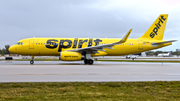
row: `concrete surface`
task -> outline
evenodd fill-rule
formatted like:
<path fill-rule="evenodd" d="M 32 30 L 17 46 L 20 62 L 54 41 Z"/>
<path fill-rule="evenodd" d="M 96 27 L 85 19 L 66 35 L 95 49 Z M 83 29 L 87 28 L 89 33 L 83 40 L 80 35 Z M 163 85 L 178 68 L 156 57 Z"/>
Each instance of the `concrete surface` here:
<path fill-rule="evenodd" d="M 95 61 L 94 65 L 84 65 L 83 62 L 79 61 L 72 62 L 52 61 L 35 61 L 35 65 L 31 65 L 30 66 L 29 61 L 0 61 L 0 82 L 77 82 L 75 81 L 82 82 L 105 82 L 114 81 L 112 82 L 119 81 L 179 81 L 180 79 L 180 63 L 158 63 L 134 62 L 101 62 Z"/>

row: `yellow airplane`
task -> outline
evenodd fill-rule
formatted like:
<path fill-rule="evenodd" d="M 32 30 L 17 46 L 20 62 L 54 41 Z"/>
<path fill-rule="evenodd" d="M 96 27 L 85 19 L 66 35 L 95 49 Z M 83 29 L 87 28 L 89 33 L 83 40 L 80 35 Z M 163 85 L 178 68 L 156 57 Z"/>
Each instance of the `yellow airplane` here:
<path fill-rule="evenodd" d="M 162 41 L 166 24 L 168 16 L 168 14 L 161 14 L 144 34 L 144 35 L 139 38 L 135 39 L 128 39 L 129 36 L 132 30 L 132 29 L 121 39 L 114 38 L 108 39 L 110 38 L 29 38 L 18 41 L 17 44 L 14 45 L 9 48 L 9 50 L 11 53 L 23 55 L 28 55 L 32 56 L 32 58 L 30 62 L 30 64 L 34 64 L 34 56 L 59 56 L 59 59 L 63 61 L 73 61 L 84 60 L 85 65 L 86 64 L 93 64 L 93 60 L 92 57 L 97 56 L 120 56 L 138 53 L 155 49 L 167 46 L 173 44 L 171 43 L 177 40 L 166 41 Z"/>

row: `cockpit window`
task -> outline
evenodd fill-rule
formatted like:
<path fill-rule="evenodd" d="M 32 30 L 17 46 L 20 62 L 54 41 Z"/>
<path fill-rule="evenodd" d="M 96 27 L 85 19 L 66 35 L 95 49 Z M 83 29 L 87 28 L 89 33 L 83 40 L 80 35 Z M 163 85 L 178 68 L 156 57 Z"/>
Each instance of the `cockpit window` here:
<path fill-rule="evenodd" d="M 20 45 L 20 42 L 17 42 L 19 43 L 15 43 L 18 45 Z"/>
<path fill-rule="evenodd" d="M 15 44 L 17 45 L 23 45 L 23 42 L 19 42 L 17 43 Z"/>

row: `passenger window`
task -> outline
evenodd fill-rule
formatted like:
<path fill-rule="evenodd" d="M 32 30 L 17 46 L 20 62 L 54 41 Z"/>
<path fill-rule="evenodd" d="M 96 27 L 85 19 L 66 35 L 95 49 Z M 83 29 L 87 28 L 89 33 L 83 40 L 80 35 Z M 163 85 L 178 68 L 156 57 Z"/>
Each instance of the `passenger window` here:
<path fill-rule="evenodd" d="M 21 42 L 21 45 L 23 45 L 23 42 Z"/>

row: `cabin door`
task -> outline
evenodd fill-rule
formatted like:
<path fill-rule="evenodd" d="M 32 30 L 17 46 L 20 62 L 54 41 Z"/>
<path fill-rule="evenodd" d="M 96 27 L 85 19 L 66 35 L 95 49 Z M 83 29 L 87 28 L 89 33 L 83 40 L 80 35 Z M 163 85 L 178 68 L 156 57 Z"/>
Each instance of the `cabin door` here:
<path fill-rule="evenodd" d="M 143 50 L 143 41 L 142 40 L 138 40 L 138 50 Z"/>
<path fill-rule="evenodd" d="M 34 39 L 30 39 L 29 42 L 29 49 L 34 49 Z"/>

